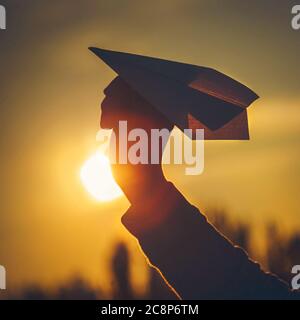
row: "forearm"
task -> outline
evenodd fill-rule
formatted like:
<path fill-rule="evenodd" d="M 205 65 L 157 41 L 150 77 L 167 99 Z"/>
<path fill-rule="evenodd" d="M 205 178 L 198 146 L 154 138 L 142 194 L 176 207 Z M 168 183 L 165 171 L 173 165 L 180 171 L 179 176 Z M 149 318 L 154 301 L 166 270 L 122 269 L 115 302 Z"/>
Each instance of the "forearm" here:
<path fill-rule="evenodd" d="M 211 225 L 207 222 L 206 218 L 180 194 L 172 184 L 167 183 L 156 188 L 147 198 L 131 207 L 122 219 L 123 223 L 132 234 L 137 237 L 144 252 L 152 264 L 158 268 L 168 282 L 178 293 L 183 299 L 224 299 L 235 298 L 239 299 L 282 298 L 288 297 L 290 293 L 286 285 L 275 277 L 261 271 L 259 265 L 250 260 L 243 250 L 234 246 Z"/>

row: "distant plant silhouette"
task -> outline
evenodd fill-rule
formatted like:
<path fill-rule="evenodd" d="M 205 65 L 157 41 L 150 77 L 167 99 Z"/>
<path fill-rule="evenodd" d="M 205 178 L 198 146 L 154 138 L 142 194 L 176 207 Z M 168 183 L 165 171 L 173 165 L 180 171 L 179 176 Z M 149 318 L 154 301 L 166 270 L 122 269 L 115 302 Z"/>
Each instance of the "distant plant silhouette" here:
<path fill-rule="evenodd" d="M 116 250 L 114 256 L 112 260 L 112 268 L 114 276 L 113 282 L 114 286 L 113 299 L 128 300 L 133 299 L 134 297 L 130 281 L 129 271 L 130 265 L 129 257 L 127 247 L 123 243 L 117 244 Z"/>
<path fill-rule="evenodd" d="M 87 283 L 77 276 L 58 287 L 55 291 L 50 292 L 37 286 L 27 287 L 18 294 L 13 294 L 6 297 L 8 299 L 42 300 L 47 299 L 55 299 L 64 300 L 68 299 L 85 300 L 104 299 L 108 298 L 117 299 L 151 299 L 149 300 L 176 299 L 175 295 L 163 280 L 155 268 L 149 268 L 149 281 L 145 295 L 140 296 L 134 293 L 129 273 L 131 261 L 129 255 L 127 247 L 124 243 L 119 243 L 116 247 L 111 259 L 111 269 L 113 277 L 113 292 L 111 296 L 104 292 L 90 287 Z M 291 272 L 292 266 L 300 264 L 300 232 L 288 237 L 281 235 L 277 226 L 271 224 L 266 227 L 267 240 L 267 246 L 265 254 L 265 260 L 267 264 L 267 270 L 271 271 L 290 284 L 292 276 Z M 240 246 L 251 254 L 251 230 L 250 226 L 239 222 L 233 224 L 225 211 L 215 211 L 208 212 L 208 217 L 212 224 L 235 244 Z"/>
<path fill-rule="evenodd" d="M 155 300 L 164 299 L 172 299 L 176 298 L 175 294 L 171 292 L 169 288 L 164 281 L 157 271 L 153 268 L 149 268 L 149 283 L 146 292 L 143 296 L 138 296 L 134 294 L 130 281 L 129 271 L 130 267 L 130 263 L 129 254 L 126 245 L 122 243 L 117 245 L 112 261 L 112 269 L 113 273 L 114 283 L 113 299 L 127 300 L 134 299 L 150 299 L 148 300 L 157 299 Z"/>
<path fill-rule="evenodd" d="M 267 245 L 265 253 L 265 269 L 277 275 L 284 280 L 290 285 L 292 277 L 291 270 L 294 265 L 300 265 L 300 232 L 294 234 L 289 236 L 285 236 L 279 232 L 279 226 L 271 223 L 266 226 L 266 235 Z M 208 214 L 210 220 L 216 228 L 220 231 L 235 244 L 240 246 L 246 250 L 251 256 L 256 257 L 255 252 L 252 252 L 251 247 L 251 230 L 250 226 L 238 222 L 234 224 L 228 220 L 229 215 L 222 211 L 215 210 Z"/>
<path fill-rule="evenodd" d="M 63 285 L 62 285 L 52 292 L 49 291 L 38 286 L 34 286 L 28 287 L 24 289 L 18 294 L 8 295 L 7 299 L 18 300 L 49 300 L 53 299 L 58 300 L 92 300 L 101 299 L 103 296 L 100 290 L 98 292 L 92 288 L 79 277 L 75 277 Z"/>
<path fill-rule="evenodd" d="M 276 274 L 284 280 L 290 283 L 293 276 L 291 273 L 292 266 L 300 264 L 300 233 L 297 233 L 290 237 L 285 237 L 279 233 L 278 227 L 274 225 L 270 225 L 268 228 L 268 246 L 267 255 L 268 267 L 270 271 Z"/>
<path fill-rule="evenodd" d="M 209 220 L 215 227 L 217 229 L 222 233 L 236 245 L 241 247 L 248 252 L 250 251 L 250 233 L 251 231 L 249 226 L 244 224 L 240 222 L 236 222 L 234 225 L 229 219 L 225 211 L 219 210 L 208 211 L 208 216 Z"/>

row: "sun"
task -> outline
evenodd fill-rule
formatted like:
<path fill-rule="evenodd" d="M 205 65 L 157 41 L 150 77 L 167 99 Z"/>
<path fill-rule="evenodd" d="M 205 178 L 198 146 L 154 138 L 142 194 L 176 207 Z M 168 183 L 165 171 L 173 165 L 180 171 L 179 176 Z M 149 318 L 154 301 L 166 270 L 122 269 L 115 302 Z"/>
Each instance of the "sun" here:
<path fill-rule="evenodd" d="M 85 188 L 96 200 L 101 201 L 111 201 L 123 195 L 123 193 L 115 181 L 112 174 L 110 165 L 109 160 L 105 155 L 98 151 L 89 158 L 83 165 L 80 171 L 80 177 L 83 184 Z"/>

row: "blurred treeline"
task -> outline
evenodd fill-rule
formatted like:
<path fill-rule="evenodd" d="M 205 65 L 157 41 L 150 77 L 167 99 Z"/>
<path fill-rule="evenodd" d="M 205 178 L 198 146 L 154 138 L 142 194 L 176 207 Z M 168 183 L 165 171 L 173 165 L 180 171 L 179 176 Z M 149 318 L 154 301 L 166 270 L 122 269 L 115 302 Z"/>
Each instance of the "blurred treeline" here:
<path fill-rule="evenodd" d="M 176 297 L 164 282 L 156 270 L 149 267 L 149 274 L 150 278 L 145 295 L 139 295 L 135 294 L 131 284 L 129 272 L 131 263 L 127 247 L 122 242 L 116 246 L 110 265 L 113 276 L 113 294 L 109 294 L 99 289 L 97 290 L 92 288 L 80 277 L 75 277 L 65 285 L 61 285 L 51 293 L 38 286 L 34 286 L 24 289 L 17 294 L 8 295 L 6 299 L 75 299 L 79 300 L 90 299 L 171 299 L 176 299 Z M 291 273 L 292 266 L 300 263 L 300 232 L 288 237 L 281 235 L 278 226 L 273 225 L 266 226 L 265 230 L 267 242 L 265 253 L 261 262 L 265 270 L 275 274 L 290 284 L 293 276 Z M 241 223 L 232 223 L 228 218 L 228 214 L 221 211 L 214 211 L 207 214 L 209 219 L 213 225 L 235 244 L 240 246 L 246 250 L 252 258 L 258 260 L 255 252 L 255 248 L 252 244 L 251 229 L 249 225 Z"/>

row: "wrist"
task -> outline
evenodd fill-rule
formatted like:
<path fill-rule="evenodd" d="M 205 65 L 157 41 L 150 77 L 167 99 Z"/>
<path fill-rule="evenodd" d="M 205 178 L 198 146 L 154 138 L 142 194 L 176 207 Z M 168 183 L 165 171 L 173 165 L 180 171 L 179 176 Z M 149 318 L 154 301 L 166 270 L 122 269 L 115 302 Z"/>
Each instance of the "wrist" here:
<path fill-rule="evenodd" d="M 146 196 L 138 202 L 132 204 L 131 206 L 122 218 L 122 223 L 131 233 L 135 235 L 154 230 L 160 225 L 167 221 L 182 203 L 186 204 L 186 201 L 177 189 L 171 183 L 165 180 L 160 184 L 156 184 L 155 188 L 148 192 Z"/>

